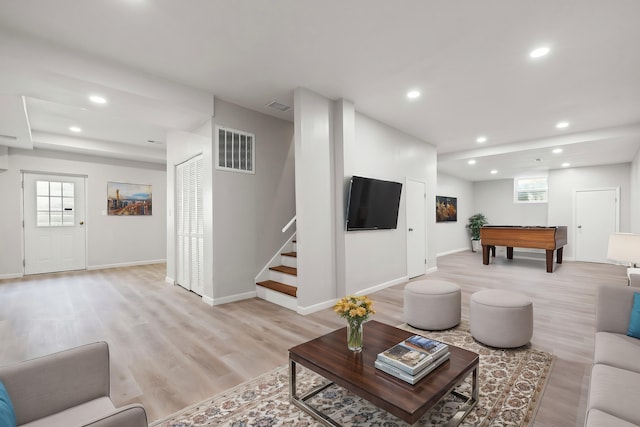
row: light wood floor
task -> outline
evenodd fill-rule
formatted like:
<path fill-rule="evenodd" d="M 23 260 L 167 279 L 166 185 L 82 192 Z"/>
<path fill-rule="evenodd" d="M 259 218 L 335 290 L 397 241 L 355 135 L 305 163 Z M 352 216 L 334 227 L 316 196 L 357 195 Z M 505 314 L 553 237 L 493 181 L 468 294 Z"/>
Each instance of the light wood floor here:
<path fill-rule="evenodd" d="M 345 325 L 330 309 L 304 316 L 258 299 L 254 299 L 212 307 L 205 305 L 198 296 L 164 282 L 164 264 L 136 267 L 31 276 L 20 279 L 0 281 L 0 366 L 98 340 L 105 340 L 110 344 L 112 367 L 112 396 L 117 406 L 139 401 L 147 410 L 151 422 L 286 363 L 288 348 Z M 534 300 L 534 334 L 531 345 L 556 355 L 555 365 L 536 419 L 535 426 L 583 426 L 593 348 L 595 288 L 602 283 L 626 285 L 625 267 L 565 261 L 551 274 L 545 272 L 544 261 L 517 259 L 509 262 L 499 255 L 490 266 L 483 266 L 480 253 L 463 252 L 438 258 L 438 271 L 425 277 L 436 277 L 459 283 L 462 288 L 462 317 L 468 319 L 469 298 L 472 293 L 485 288 L 503 288 L 523 292 Z M 378 312 L 373 318 L 394 325 L 402 324 L 403 284 L 371 294 Z"/>

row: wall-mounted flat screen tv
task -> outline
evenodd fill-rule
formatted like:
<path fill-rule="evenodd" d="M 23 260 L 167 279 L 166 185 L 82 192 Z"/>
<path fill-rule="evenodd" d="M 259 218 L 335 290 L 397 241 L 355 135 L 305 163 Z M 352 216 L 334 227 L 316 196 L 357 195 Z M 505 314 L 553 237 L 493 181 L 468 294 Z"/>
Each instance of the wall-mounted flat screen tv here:
<path fill-rule="evenodd" d="M 347 206 L 346 231 L 357 230 L 397 229 L 398 212 L 402 188 L 402 183 L 381 180 L 357 176 L 353 176 L 350 183 Z"/>

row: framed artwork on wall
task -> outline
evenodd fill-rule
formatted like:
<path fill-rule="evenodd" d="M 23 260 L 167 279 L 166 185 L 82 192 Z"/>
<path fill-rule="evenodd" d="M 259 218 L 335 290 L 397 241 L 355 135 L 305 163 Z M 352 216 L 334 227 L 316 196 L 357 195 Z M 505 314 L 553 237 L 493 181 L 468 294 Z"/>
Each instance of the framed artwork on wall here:
<path fill-rule="evenodd" d="M 129 215 L 143 216 L 152 215 L 152 186 L 148 184 L 137 184 L 113 182 L 107 182 L 107 188 L 108 198 L 107 202 L 108 206 L 108 215 L 114 215 L 118 216 Z"/>
<path fill-rule="evenodd" d="M 436 196 L 436 222 L 457 222 L 457 198 L 455 197 Z"/>

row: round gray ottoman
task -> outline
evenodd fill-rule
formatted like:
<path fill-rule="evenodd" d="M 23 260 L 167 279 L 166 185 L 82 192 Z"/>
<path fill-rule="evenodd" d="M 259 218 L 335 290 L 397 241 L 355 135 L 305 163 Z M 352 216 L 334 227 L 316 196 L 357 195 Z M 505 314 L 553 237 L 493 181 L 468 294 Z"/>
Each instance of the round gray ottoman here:
<path fill-rule="evenodd" d="M 451 328 L 455 326 L 460 322 L 461 314 L 461 291 L 459 286 L 450 282 L 438 280 L 423 280 L 408 283 L 404 290 L 404 307 L 405 321 L 411 326 L 419 329 L 432 330 L 441 330 Z"/>
<path fill-rule="evenodd" d="M 531 299 L 525 295 L 515 292 L 503 290 L 482 290 L 471 295 L 470 302 L 470 327 L 471 335 L 478 341 L 489 346 L 501 348 L 513 348 L 523 346 L 530 342 L 533 332 L 533 307 Z"/>

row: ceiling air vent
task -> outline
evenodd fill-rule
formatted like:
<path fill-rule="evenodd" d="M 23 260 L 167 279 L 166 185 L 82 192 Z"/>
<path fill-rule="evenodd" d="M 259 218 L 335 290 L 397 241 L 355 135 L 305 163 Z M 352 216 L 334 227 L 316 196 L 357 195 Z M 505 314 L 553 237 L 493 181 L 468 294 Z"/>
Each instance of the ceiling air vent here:
<path fill-rule="evenodd" d="M 289 106 L 281 103 L 275 100 L 274 100 L 265 105 L 267 106 L 265 107 L 272 108 L 278 110 L 282 112 L 286 112 L 290 110 L 292 108 Z"/>

